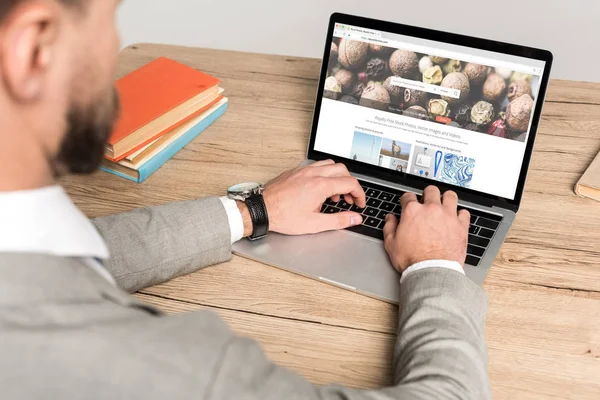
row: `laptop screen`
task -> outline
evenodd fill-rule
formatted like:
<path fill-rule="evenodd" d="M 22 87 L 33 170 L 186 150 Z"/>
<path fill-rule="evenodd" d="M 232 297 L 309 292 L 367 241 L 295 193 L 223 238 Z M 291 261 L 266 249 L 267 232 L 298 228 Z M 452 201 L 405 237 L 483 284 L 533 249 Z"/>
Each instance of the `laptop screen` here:
<path fill-rule="evenodd" d="M 546 65 L 543 61 L 342 24 L 335 23 L 323 94 L 314 145 L 316 151 L 407 174 L 508 199 L 514 200 L 523 163 L 541 81 Z"/>

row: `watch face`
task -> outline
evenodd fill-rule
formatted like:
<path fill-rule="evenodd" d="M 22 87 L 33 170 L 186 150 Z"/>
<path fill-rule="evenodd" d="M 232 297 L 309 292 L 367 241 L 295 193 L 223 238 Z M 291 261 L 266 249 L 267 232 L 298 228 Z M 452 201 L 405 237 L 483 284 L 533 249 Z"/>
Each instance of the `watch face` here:
<path fill-rule="evenodd" d="M 231 187 L 227 190 L 231 193 L 238 194 L 252 193 L 251 192 L 260 187 L 260 183 L 250 182 L 248 183 L 242 183 Z"/>

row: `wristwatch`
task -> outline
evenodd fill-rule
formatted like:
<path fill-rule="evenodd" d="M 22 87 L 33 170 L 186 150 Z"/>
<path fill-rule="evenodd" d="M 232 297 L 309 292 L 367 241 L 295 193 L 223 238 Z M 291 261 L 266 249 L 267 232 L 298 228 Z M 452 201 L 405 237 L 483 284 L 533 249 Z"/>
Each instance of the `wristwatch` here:
<path fill-rule="evenodd" d="M 244 202 L 248 209 L 253 225 L 253 231 L 249 238 L 251 240 L 257 240 L 266 237 L 269 229 L 269 223 L 267 210 L 263 196 L 264 186 L 258 183 L 251 182 L 249 183 L 244 183 L 233 186 L 228 189 L 228 197 L 233 200 Z"/>

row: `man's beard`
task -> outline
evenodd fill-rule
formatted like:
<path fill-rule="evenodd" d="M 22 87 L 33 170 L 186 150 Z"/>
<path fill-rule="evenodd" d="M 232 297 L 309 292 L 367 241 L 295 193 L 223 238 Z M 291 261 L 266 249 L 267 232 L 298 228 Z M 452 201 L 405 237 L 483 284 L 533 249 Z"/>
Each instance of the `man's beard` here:
<path fill-rule="evenodd" d="M 87 106 L 82 106 L 74 102 L 67 113 L 67 130 L 58 153 L 52 164 L 55 176 L 60 176 L 66 173 L 81 174 L 88 174 L 96 171 L 102 161 L 106 145 L 112 132 L 119 110 L 119 99 L 117 91 L 115 87 L 107 101 L 106 97 Z"/>

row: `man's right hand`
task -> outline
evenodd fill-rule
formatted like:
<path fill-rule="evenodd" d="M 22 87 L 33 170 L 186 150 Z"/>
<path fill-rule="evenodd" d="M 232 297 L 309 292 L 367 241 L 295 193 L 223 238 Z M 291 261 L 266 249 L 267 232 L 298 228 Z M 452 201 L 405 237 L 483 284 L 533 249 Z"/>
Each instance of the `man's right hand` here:
<path fill-rule="evenodd" d="M 353 211 L 345 211 L 333 214 L 320 214 L 321 205 L 329 198 L 338 203 L 342 197 L 349 204 L 355 204 L 361 208 L 366 207 L 366 199 L 364 191 L 356 178 L 352 177 L 345 165 L 329 160 L 323 160 L 304 167 L 299 167 L 284 173 L 267 184 L 263 195 L 269 217 L 270 231 L 291 235 L 309 234 L 332 230 L 337 230 L 361 224 L 363 220 L 361 214 Z M 238 203 L 244 224 L 244 237 L 252 234 L 252 222 L 248 211 L 244 203 Z"/>
<path fill-rule="evenodd" d="M 465 209 L 457 213 L 458 197 L 454 191 L 447 191 L 441 196 L 440 190 L 434 186 L 429 186 L 423 191 L 423 204 L 419 203 L 414 193 L 407 193 L 401 197 L 402 211 L 400 221 L 393 215 L 388 215 L 384 229 L 384 243 L 393 265 L 400 273 L 415 263 L 428 260 L 443 260 L 456 261 L 463 265 L 466 258 L 466 251 L 468 240 L 468 231 L 470 223 L 470 213 Z"/>

